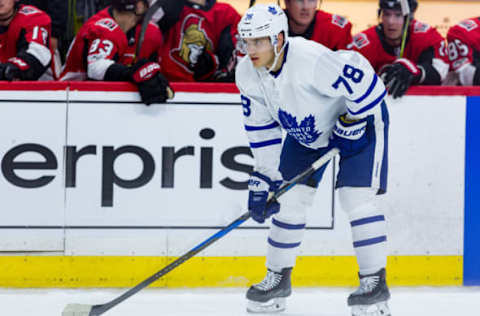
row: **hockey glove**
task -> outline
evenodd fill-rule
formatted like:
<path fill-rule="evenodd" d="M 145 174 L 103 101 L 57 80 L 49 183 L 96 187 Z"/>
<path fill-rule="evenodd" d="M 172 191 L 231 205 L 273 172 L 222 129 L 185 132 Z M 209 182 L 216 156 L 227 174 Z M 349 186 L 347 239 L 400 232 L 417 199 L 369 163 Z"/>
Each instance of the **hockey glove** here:
<path fill-rule="evenodd" d="M 331 140 L 331 145 L 339 149 L 342 157 L 349 157 L 354 155 L 360 152 L 367 146 L 369 142 L 366 131 L 367 127 L 367 123 L 365 119 L 352 121 L 346 118 L 346 114 L 342 114 L 338 119 L 333 129 Z"/>
<path fill-rule="evenodd" d="M 390 94 L 395 98 L 401 97 L 406 93 L 408 89 L 412 84 L 416 84 L 420 82 L 422 75 L 422 71 L 416 64 L 405 58 L 401 58 L 396 60 L 393 64 L 385 65 L 380 71 L 380 76 L 384 82 Z"/>
<path fill-rule="evenodd" d="M 264 223 L 265 220 L 272 215 L 279 212 L 280 208 L 280 204 L 275 200 L 267 202 L 268 198 L 270 192 L 276 192 L 281 184 L 282 181 L 274 181 L 265 175 L 258 172 L 253 172 L 248 182 L 249 193 L 248 208 L 252 218 L 259 223 Z"/>
<path fill-rule="evenodd" d="M 15 57 L 11 57 L 13 58 L 8 59 L 7 63 L 1 65 L 0 70 L 0 80 L 5 80 L 12 81 L 17 79 L 22 79 L 22 73 L 26 73 L 28 72 L 30 68 L 28 64 L 23 60 L 19 58 Z"/>
<path fill-rule="evenodd" d="M 235 82 L 235 69 L 237 61 L 237 52 L 234 44 L 232 39 L 231 30 L 231 26 L 228 26 L 221 32 L 218 44 L 217 54 L 219 62 L 218 70 L 214 73 L 213 80 L 217 82 Z"/>
<path fill-rule="evenodd" d="M 130 79 L 137 85 L 143 103 L 147 105 L 154 103 L 165 103 L 169 96 L 168 89 L 171 89 L 168 81 L 160 72 L 160 65 L 157 63 L 148 61 L 147 59 L 141 59 L 130 68 Z"/>
<path fill-rule="evenodd" d="M 4 76 L 4 73 L 7 66 L 6 64 L 0 63 L 0 80 L 6 80 Z"/>
<path fill-rule="evenodd" d="M 194 73 L 194 79 L 197 81 L 205 81 L 211 77 L 215 71 L 216 65 L 214 61 L 215 57 L 208 52 L 204 47 L 202 53 L 202 54 L 198 56 L 196 63 L 192 63 L 188 66 Z"/>

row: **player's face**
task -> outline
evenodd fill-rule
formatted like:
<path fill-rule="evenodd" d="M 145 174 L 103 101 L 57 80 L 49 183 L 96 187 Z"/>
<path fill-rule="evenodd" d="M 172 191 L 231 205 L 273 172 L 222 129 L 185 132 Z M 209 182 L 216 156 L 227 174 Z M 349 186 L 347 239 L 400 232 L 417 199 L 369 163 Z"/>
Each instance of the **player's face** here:
<path fill-rule="evenodd" d="M 381 16 L 381 21 L 383 25 L 384 31 L 386 38 L 392 40 L 396 40 L 401 39 L 402 35 L 403 28 L 404 22 L 404 17 L 401 12 L 402 11 L 397 10 L 387 9 L 383 9 Z"/>
<path fill-rule="evenodd" d="M 297 24 L 304 26 L 308 26 L 312 21 L 314 17 L 316 10 L 318 6 L 318 0 L 285 0 L 285 4 L 289 14 L 289 18 L 293 20 Z"/>
<path fill-rule="evenodd" d="M 188 0 L 188 2 L 189 2 L 203 6 L 207 5 L 206 4 L 206 0 Z"/>
<path fill-rule="evenodd" d="M 242 40 L 245 49 L 255 68 L 266 67 L 272 63 L 275 55 L 273 50 L 273 46 L 270 41 L 270 37 L 263 37 L 259 38 L 247 38 Z"/>
<path fill-rule="evenodd" d="M 148 8 L 145 2 L 143 1 L 138 1 L 136 5 L 136 14 L 140 16 L 144 14 L 145 14 L 148 9 Z"/>
<path fill-rule="evenodd" d="M 11 16 L 14 9 L 15 1 L 16 0 L 0 0 L 0 19 L 5 18 Z"/>

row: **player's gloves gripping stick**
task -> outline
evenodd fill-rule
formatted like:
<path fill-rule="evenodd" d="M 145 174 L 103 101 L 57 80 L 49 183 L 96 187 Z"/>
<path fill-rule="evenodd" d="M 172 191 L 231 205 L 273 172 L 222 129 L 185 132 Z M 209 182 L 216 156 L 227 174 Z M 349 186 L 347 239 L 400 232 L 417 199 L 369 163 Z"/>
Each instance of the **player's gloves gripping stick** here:
<path fill-rule="evenodd" d="M 282 181 L 274 181 L 267 176 L 255 171 L 251 176 L 248 182 L 249 193 L 248 208 L 252 218 L 259 223 L 264 223 L 265 220 L 272 215 L 279 212 L 280 208 L 280 204 L 275 200 L 268 201 L 269 193 L 275 193 L 281 185 Z"/>
<path fill-rule="evenodd" d="M 399 58 L 392 64 L 386 65 L 380 69 L 380 77 L 384 82 L 389 93 L 395 98 L 403 96 L 407 91 L 410 85 L 419 83 L 423 75 L 422 71 L 416 64 L 409 60 L 405 58 Z"/>
<path fill-rule="evenodd" d="M 367 129 L 367 123 L 366 119 L 358 120 L 348 120 L 345 113 L 338 118 L 334 127 L 332 135 L 331 143 L 333 147 L 337 147 L 340 151 L 342 157 L 348 157 L 356 154 L 360 152 L 367 146 L 369 142 L 366 131 Z"/>
<path fill-rule="evenodd" d="M 164 103 L 166 100 L 174 97 L 174 93 L 169 84 L 168 80 L 160 73 L 160 64 L 143 59 L 133 65 L 130 70 L 132 80 L 137 86 L 143 102 L 147 105 L 154 103 Z"/>

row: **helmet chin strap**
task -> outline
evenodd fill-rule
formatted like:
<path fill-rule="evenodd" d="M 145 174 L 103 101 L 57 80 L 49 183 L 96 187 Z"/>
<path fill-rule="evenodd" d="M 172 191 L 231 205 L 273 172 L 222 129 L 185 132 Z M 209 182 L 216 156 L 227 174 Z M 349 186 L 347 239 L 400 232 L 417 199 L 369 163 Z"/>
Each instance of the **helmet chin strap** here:
<path fill-rule="evenodd" d="M 284 39 L 284 42 L 282 46 L 278 52 L 277 51 L 277 47 L 275 43 L 274 47 L 274 51 L 275 57 L 271 67 L 270 66 L 267 70 L 267 72 L 270 72 L 274 70 L 278 62 L 280 56 L 282 52 L 286 46 L 286 42 Z M 278 41 L 278 35 L 276 41 L 277 43 Z"/>

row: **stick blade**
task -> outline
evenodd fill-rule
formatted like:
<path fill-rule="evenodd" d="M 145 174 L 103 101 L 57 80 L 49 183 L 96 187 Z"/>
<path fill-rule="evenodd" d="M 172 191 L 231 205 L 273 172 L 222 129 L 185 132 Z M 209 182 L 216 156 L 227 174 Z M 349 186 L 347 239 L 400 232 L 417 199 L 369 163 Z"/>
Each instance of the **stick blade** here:
<path fill-rule="evenodd" d="M 68 304 L 64 309 L 62 313 L 62 316 L 90 316 L 93 307 L 92 305 L 84 304 Z"/>
<path fill-rule="evenodd" d="M 400 0 L 401 9 L 403 17 L 404 16 L 408 15 L 412 12 L 410 12 L 410 7 L 408 1 L 409 0 Z"/>

